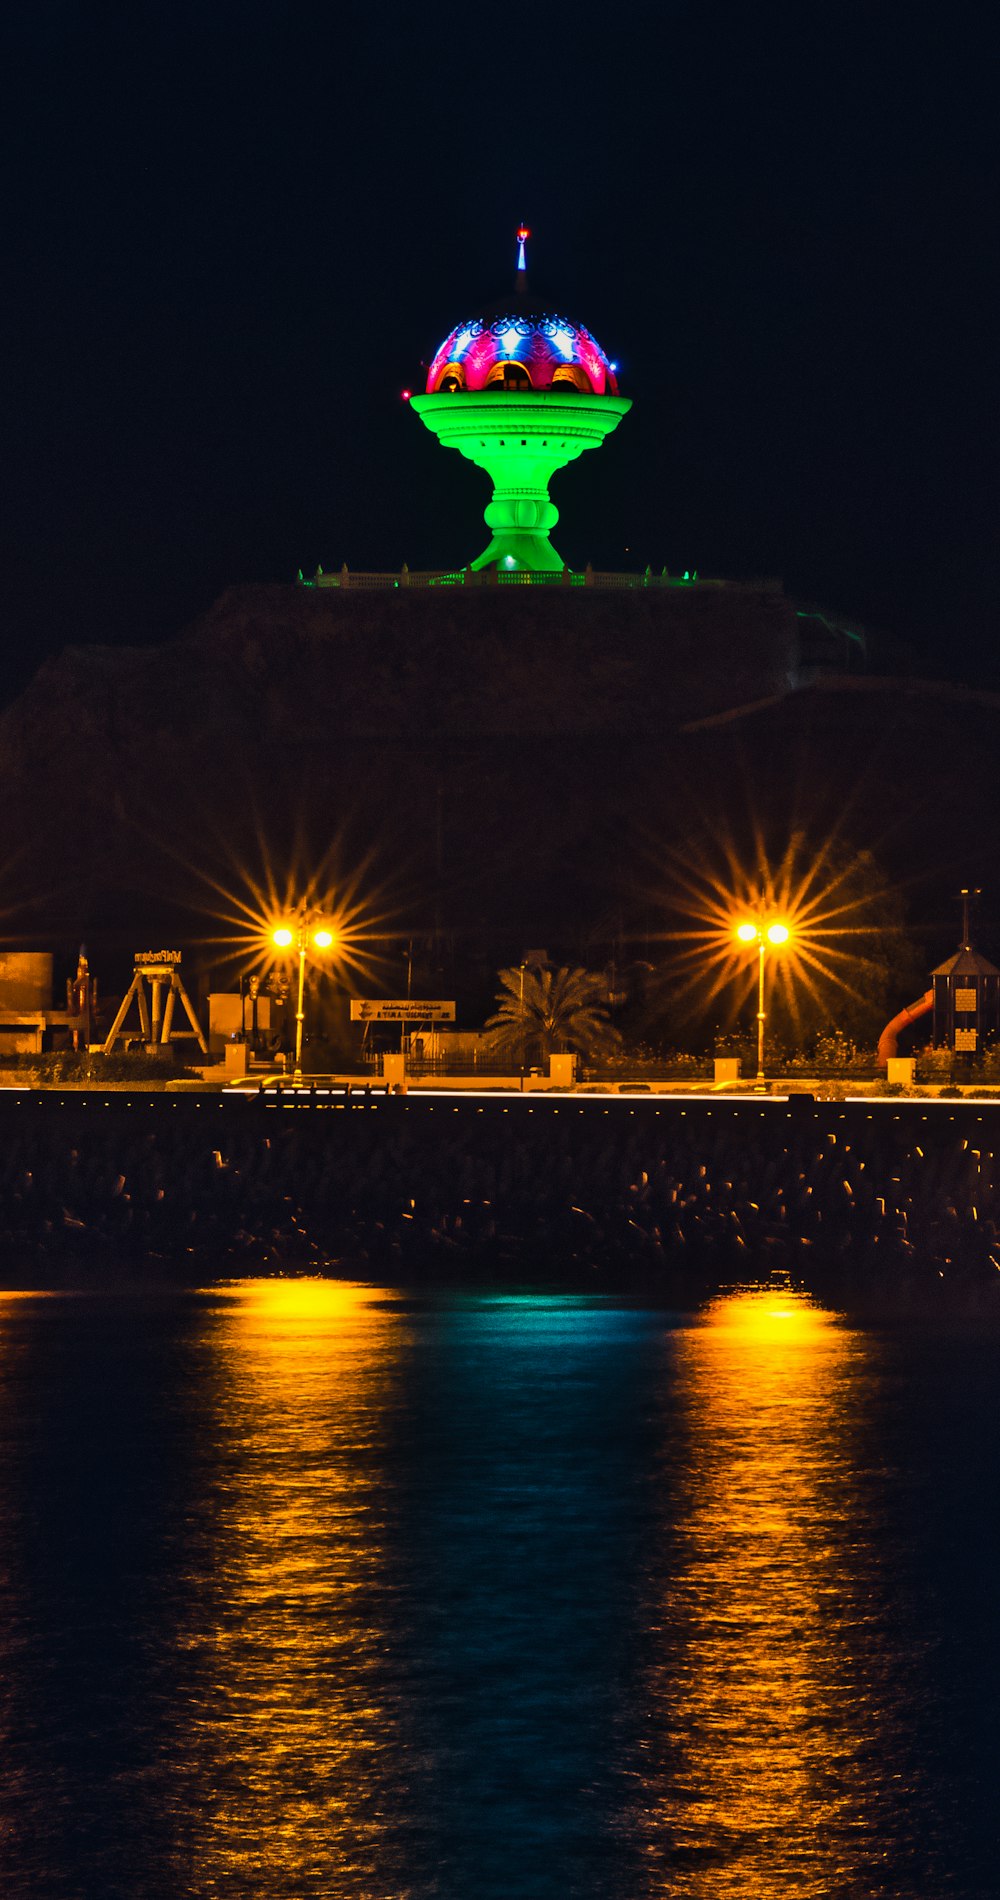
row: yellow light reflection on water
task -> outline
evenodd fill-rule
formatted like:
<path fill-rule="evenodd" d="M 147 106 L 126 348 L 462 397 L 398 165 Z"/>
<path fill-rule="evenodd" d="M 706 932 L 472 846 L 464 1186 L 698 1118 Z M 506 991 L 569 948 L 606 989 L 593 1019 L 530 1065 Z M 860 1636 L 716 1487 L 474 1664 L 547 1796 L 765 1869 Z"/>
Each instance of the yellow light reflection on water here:
<path fill-rule="evenodd" d="M 270 1351 L 293 1337 L 298 1340 L 297 1352 L 326 1354 L 332 1338 L 342 1345 L 346 1336 L 367 1334 L 378 1319 L 376 1310 L 389 1296 L 383 1289 L 326 1279 L 297 1278 L 250 1281 L 229 1288 L 228 1318 L 237 1325 L 240 1338 Z"/>
<path fill-rule="evenodd" d="M 864 1523 L 856 1520 L 851 1459 L 861 1346 L 835 1317 L 794 1294 L 753 1290 L 718 1299 L 680 1341 L 680 1380 L 694 1471 L 680 1526 L 680 1552 L 668 1614 L 686 1633 L 675 1651 L 661 1660 L 657 1704 L 664 1712 L 667 1774 L 652 1788 L 654 1833 L 670 1854 L 669 1894 L 710 1900 L 784 1900 L 792 1893 L 814 1900 L 843 1891 L 871 1846 L 859 1761 L 873 1744 L 876 1724 L 853 1631 L 862 1621 Z"/>
<path fill-rule="evenodd" d="M 216 1388 L 214 1550 L 208 1566 L 203 1549 L 191 1561 L 194 1601 L 179 1639 L 188 1664 L 192 1811 L 202 1816 L 192 1847 L 198 1891 L 250 1891 L 261 1878 L 268 1892 L 317 1892 L 334 1867 L 346 1891 L 361 1892 L 386 1864 L 385 1818 L 393 1809 L 392 1781 L 400 1747 L 400 1706 L 387 1679 L 383 1609 L 392 1571 L 385 1528 L 386 1441 L 404 1324 L 386 1309 L 386 1293 L 330 1281 L 258 1281 L 230 1289 L 214 1309 L 209 1345 Z M 206 1573 L 216 1580 L 210 1596 L 202 1597 Z"/>

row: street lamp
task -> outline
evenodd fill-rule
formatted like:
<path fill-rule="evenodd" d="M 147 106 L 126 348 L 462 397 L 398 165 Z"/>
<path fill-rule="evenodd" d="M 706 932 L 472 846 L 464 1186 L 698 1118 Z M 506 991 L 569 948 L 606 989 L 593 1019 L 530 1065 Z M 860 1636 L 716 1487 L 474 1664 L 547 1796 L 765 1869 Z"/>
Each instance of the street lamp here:
<path fill-rule="evenodd" d="M 295 948 L 298 958 L 298 976 L 294 1076 L 300 1079 L 304 1020 L 304 990 L 306 959 L 310 946 L 319 951 L 329 950 L 336 942 L 336 933 L 320 920 L 306 915 L 302 915 L 288 923 L 272 930 L 272 943 L 282 951 Z"/>
<path fill-rule="evenodd" d="M 765 1023 L 765 955 L 767 947 L 780 948 L 791 940 L 791 931 L 788 925 L 780 919 L 776 919 L 767 924 L 747 920 L 738 926 L 735 933 L 738 941 L 748 945 L 756 942 L 758 948 L 757 1083 L 763 1082 L 765 1078 L 764 1057 Z"/>

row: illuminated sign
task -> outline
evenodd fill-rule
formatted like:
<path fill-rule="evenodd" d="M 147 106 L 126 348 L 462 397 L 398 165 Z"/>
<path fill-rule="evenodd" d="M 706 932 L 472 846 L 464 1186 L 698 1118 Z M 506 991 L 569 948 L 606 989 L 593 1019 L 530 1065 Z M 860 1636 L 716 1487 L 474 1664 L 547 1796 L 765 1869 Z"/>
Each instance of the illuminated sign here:
<path fill-rule="evenodd" d="M 409 1022 L 426 1023 L 455 1021 L 456 1010 L 455 1001 L 400 1000 L 364 999 L 352 998 L 350 1006 L 351 1020 L 363 1022 Z"/>
<path fill-rule="evenodd" d="M 182 954 L 180 950 L 159 950 L 154 952 L 140 952 L 134 953 L 134 966 L 179 966 L 182 960 Z"/>

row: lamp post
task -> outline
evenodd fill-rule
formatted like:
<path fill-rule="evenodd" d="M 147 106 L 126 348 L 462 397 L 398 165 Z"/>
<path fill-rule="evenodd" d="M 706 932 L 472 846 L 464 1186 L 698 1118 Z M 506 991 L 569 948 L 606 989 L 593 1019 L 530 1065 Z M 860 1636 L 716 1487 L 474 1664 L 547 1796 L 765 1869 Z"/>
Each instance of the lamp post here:
<path fill-rule="evenodd" d="M 790 942 L 791 934 L 789 926 L 778 918 L 768 923 L 748 921 L 739 924 L 735 933 L 738 941 L 745 944 L 756 943 L 758 950 L 757 1068 L 757 1082 L 763 1082 L 765 1078 L 765 958 L 767 946 L 780 947 Z"/>
<path fill-rule="evenodd" d="M 330 949 L 335 943 L 335 933 L 320 919 L 301 913 L 297 918 L 272 930 L 272 943 L 281 950 L 295 948 L 298 958 L 298 974 L 294 1077 L 300 1079 L 304 1020 L 304 991 L 306 960 L 309 947 L 322 951 Z"/>

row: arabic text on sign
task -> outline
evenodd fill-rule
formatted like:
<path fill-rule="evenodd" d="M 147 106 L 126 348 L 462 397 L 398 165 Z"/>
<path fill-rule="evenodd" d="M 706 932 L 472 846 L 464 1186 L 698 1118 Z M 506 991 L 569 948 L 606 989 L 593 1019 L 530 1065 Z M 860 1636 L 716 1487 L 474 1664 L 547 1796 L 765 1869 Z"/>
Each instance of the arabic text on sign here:
<path fill-rule="evenodd" d="M 351 1021 L 375 1022 L 379 1021 L 402 1022 L 450 1022 L 455 1020 L 455 1002 L 451 1000 L 388 1000 L 351 998 Z"/>

